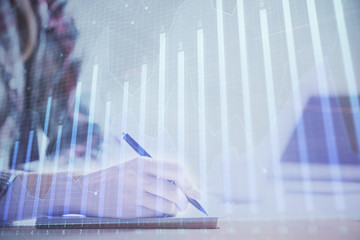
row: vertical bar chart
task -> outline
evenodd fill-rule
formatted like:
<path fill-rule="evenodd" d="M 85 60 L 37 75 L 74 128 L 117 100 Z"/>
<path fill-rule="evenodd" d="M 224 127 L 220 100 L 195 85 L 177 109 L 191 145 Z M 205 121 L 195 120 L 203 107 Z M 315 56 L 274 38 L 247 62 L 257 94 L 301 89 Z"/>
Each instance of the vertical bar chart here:
<path fill-rule="evenodd" d="M 277 120 L 277 115 L 274 84 L 272 65 L 269 35 L 266 9 L 260 9 L 260 18 L 262 34 L 263 39 L 262 40 L 264 56 L 265 73 L 266 87 L 266 92 L 268 105 L 269 123 L 271 133 L 271 143 L 272 163 L 273 169 L 275 176 L 281 176 L 281 165 L 278 164 L 278 160 L 280 159 L 279 144 L 278 133 L 279 135 Z M 285 209 L 282 193 L 283 193 L 283 187 L 281 178 L 273 184 L 275 184 L 276 205 L 279 212 L 283 212 Z"/>
<path fill-rule="evenodd" d="M 326 72 L 322 47 L 316 9 L 316 5 L 314 0 L 307 0 L 307 4 L 309 16 L 312 41 L 314 54 L 315 63 L 317 64 L 316 68 L 317 80 L 319 92 L 321 96 L 321 101 L 323 120 L 326 142 L 327 146 L 328 158 L 330 165 L 330 169 L 332 177 L 332 182 L 334 191 L 340 194 L 334 195 L 334 199 L 338 210 L 345 208 L 344 203 L 343 194 L 341 181 L 339 181 L 341 178 L 339 167 L 338 152 L 334 138 L 335 136 L 334 130 L 333 119 L 330 109 L 331 109 L 330 101 L 329 96 L 329 88 L 326 76 Z"/>
<path fill-rule="evenodd" d="M 128 114 L 129 96 L 129 81 L 125 81 L 123 87 L 123 93 L 122 112 L 123 110 L 122 119 L 122 124 L 121 126 L 122 130 L 120 131 L 126 131 L 127 127 L 127 123 L 128 117 L 127 112 Z M 124 185 L 124 169 L 120 167 L 119 170 L 118 192 L 117 197 L 117 212 L 116 216 L 118 217 L 122 217 L 123 213 L 123 201 L 124 195 L 123 197 L 124 189 L 123 191 Z M 124 158 L 126 153 L 126 149 L 122 146 L 121 149 L 120 154 L 122 158 Z"/>
<path fill-rule="evenodd" d="M 206 143 L 206 106 L 205 83 L 205 70 L 204 39 L 204 35 L 203 31 L 204 31 L 202 27 L 197 29 L 197 61 L 198 67 L 197 65 L 198 70 L 197 74 L 198 80 L 198 102 L 199 108 L 198 106 L 199 112 L 199 150 L 200 172 L 199 170 L 200 178 L 200 187 L 203 192 L 207 193 L 207 166 Z M 203 204 L 206 209 L 207 206 L 207 197 L 205 193 L 205 195 L 203 200 Z"/>
<path fill-rule="evenodd" d="M 21 191 L 19 202 L 18 211 L 17 220 L 22 220 L 24 207 L 25 196 L 26 192 L 26 188 L 22 188 Z M 31 151 L 33 143 L 34 136 L 34 132 L 32 129 L 29 134 L 29 140 L 27 149 L 26 158 L 25 164 L 28 164 L 30 159 Z M 26 186 L 28 181 L 27 177 L 29 176 L 24 174 L 23 181 L 24 186 Z M 25 171 L 27 170 L 26 168 Z"/>
<path fill-rule="evenodd" d="M 360 94 L 358 90 L 359 82 L 356 82 L 356 77 L 354 72 L 354 68 L 348 34 L 348 31 L 346 27 L 344 14 L 343 5 L 341 0 L 333 0 L 334 7 L 339 39 L 340 41 L 340 45 L 342 56 L 343 63 L 345 70 L 346 82 L 347 80 L 348 93 L 350 100 L 350 104 L 352 111 L 353 120 L 355 127 L 355 133 L 357 141 L 357 149 L 360 154 L 360 111 L 359 94 Z M 360 157 L 359 160 L 360 163 Z"/>
<path fill-rule="evenodd" d="M 308 152 L 305 128 L 303 119 L 301 117 L 302 108 L 303 110 L 301 99 L 299 85 L 299 81 L 297 63 L 295 45 L 293 33 L 293 25 L 291 17 L 291 11 L 290 7 L 289 0 L 283 0 L 283 7 L 284 19 L 286 30 L 286 37 L 288 52 L 290 73 L 292 85 L 292 92 L 293 96 L 295 117 L 298 121 L 298 128 L 297 133 L 299 148 L 300 149 L 299 154 L 300 155 L 302 178 L 305 179 L 310 179 L 309 164 L 307 152 Z M 303 180 L 303 185 L 305 204 L 307 211 L 311 211 L 314 209 L 314 205 L 311 193 L 312 192 L 311 185 L 310 181 Z"/>
<path fill-rule="evenodd" d="M 42 179 L 42 175 L 41 175 L 43 171 L 45 161 L 47 157 L 46 154 L 47 136 L 49 124 L 50 112 L 52 98 L 51 95 L 48 99 L 47 103 L 45 119 L 44 126 L 44 131 L 42 134 L 40 150 L 39 158 L 40 156 L 39 162 L 38 175 L 36 185 L 35 195 L 34 197 L 35 199 L 33 209 L 33 215 L 34 219 L 37 216 L 39 200 L 40 191 Z M 79 98 L 80 96 L 80 92 L 76 92 L 79 94 Z"/>
<path fill-rule="evenodd" d="M 72 133 L 71 140 L 69 157 L 68 172 L 68 177 L 66 185 L 65 199 L 64 206 L 64 214 L 69 214 L 70 204 L 72 189 L 72 185 L 73 181 L 72 177 L 74 166 L 75 159 L 76 155 L 76 147 L 77 135 L 78 123 L 79 113 L 80 103 L 81 91 L 82 83 L 80 80 L 77 84 L 76 89 L 75 102 L 73 120 Z M 34 206 L 34 212 L 32 213 L 36 214 L 35 208 Z M 39 184 L 39 179 L 38 182 Z"/>
<path fill-rule="evenodd" d="M 218 44 L 219 66 L 219 78 L 220 94 L 221 128 L 221 143 L 223 167 L 223 172 L 224 196 L 225 199 L 231 199 L 232 192 L 231 185 L 231 177 L 229 157 L 229 137 L 227 123 L 228 125 L 228 116 L 227 93 L 226 65 L 225 60 L 224 29 L 222 4 L 222 0 L 216 0 L 217 14 L 217 32 Z M 231 211 L 231 205 L 226 205 L 225 211 L 230 214 Z"/>
<path fill-rule="evenodd" d="M 100 185 L 99 194 L 99 202 L 98 213 L 98 217 L 103 217 L 104 211 L 104 207 L 108 207 L 103 205 L 105 201 L 106 181 L 106 172 L 105 170 L 110 157 L 108 153 L 108 147 L 106 144 L 103 149 L 103 153 L 101 165 L 102 165 L 101 170 L 102 168 L 101 175 Z M 105 115 L 104 141 L 106 143 L 110 142 L 109 141 L 110 129 L 110 123 L 111 105 L 111 101 L 109 98 L 106 104 Z M 109 192 L 112 189 L 108 189 Z"/>
<path fill-rule="evenodd" d="M 54 205 L 55 199 L 56 185 L 57 175 L 59 164 L 60 145 L 61 143 L 62 130 L 63 126 L 61 125 L 58 126 L 56 145 L 55 154 L 53 170 L 53 176 L 51 186 L 49 202 L 48 216 L 53 216 Z M 81 211 L 80 213 L 84 215 L 85 215 L 85 211 Z M 83 206 L 84 205 L 81 205 L 81 210 Z"/>
<path fill-rule="evenodd" d="M 160 35 L 159 69 L 159 75 L 158 98 L 158 125 L 157 134 L 158 132 L 157 139 L 157 156 L 163 156 L 164 150 L 164 145 L 165 123 L 165 89 L 166 59 L 166 32 L 161 32 Z M 162 213 L 163 200 L 159 197 L 156 202 L 156 208 L 157 212 Z M 157 187 L 157 194 L 162 196 L 163 190 L 163 182 L 158 180 Z M 162 176 L 163 172 L 163 164 L 158 164 L 157 172 L 158 176 Z"/>
<path fill-rule="evenodd" d="M 140 109 L 139 130 L 139 137 L 140 143 L 144 142 L 145 137 L 146 115 L 146 107 L 147 87 L 148 65 L 144 62 L 141 67 L 141 78 Z M 137 204 L 138 206 L 142 206 L 143 192 L 143 178 L 142 174 L 139 174 L 137 178 L 138 178 L 137 189 Z M 142 214 L 142 208 L 138 207 L 137 209 L 136 207 L 136 216 L 141 216 Z M 143 172 L 143 163 L 140 161 L 138 165 L 138 170 L 139 172 Z"/>
<path fill-rule="evenodd" d="M 252 117 L 250 95 L 250 88 L 249 84 L 250 82 L 248 68 L 248 59 L 246 39 L 245 18 L 244 1 L 238 0 L 237 3 L 238 29 L 240 50 L 241 82 L 242 84 L 242 92 L 241 90 L 243 104 L 244 118 L 244 129 L 246 149 L 247 164 L 248 186 L 248 190 L 250 198 L 254 200 L 257 198 L 257 185 L 255 175 L 253 137 L 253 130 Z M 258 211 L 256 204 L 251 204 L 251 211 L 254 212 Z"/>
<path fill-rule="evenodd" d="M 88 171 L 90 167 L 90 163 L 92 155 L 92 147 L 93 133 L 94 123 L 95 109 L 96 97 L 97 83 L 99 67 L 98 64 L 94 64 L 93 69 L 92 75 L 91 96 L 90 102 L 89 117 L 89 121 L 87 135 L 86 153 L 85 158 L 84 168 L 84 172 Z M 87 200 L 88 188 L 88 180 L 89 182 L 88 175 L 84 176 L 84 183 L 82 191 L 81 214 L 85 215 L 86 211 Z"/>

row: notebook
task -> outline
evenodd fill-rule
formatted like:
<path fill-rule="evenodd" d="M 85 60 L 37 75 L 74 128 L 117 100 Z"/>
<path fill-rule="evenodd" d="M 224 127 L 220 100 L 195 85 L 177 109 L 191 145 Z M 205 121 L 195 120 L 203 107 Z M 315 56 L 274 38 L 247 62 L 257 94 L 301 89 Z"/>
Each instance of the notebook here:
<path fill-rule="evenodd" d="M 79 216 L 44 217 L 37 218 L 36 223 L 36 227 L 42 229 L 97 229 L 102 228 L 107 229 L 111 228 L 126 229 L 218 229 L 217 225 L 218 217 L 201 217 L 193 218 L 171 217 L 149 218 L 120 219 L 116 218 L 109 218 L 87 217 L 77 215 Z"/>

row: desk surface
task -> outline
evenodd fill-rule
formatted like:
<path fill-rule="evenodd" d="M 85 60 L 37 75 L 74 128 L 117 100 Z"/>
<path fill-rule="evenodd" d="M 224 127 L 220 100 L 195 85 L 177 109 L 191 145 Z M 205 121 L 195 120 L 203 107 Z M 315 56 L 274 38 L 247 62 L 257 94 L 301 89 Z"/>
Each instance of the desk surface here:
<path fill-rule="evenodd" d="M 94 239 L 167 239 L 171 238 L 172 240 L 179 239 L 237 239 L 314 239 L 349 239 L 360 240 L 360 221 L 356 220 L 303 220 L 281 221 L 219 221 L 219 229 L 210 230 L 200 229 L 196 230 L 184 229 L 173 230 L 163 229 L 146 230 L 142 229 L 135 230 L 113 229 L 66 229 L 68 230 L 56 229 L 49 230 L 43 229 L 37 229 L 32 226 L 28 226 L 6 227 L 0 228 L 0 239 L 85 239 L 89 240 Z"/>

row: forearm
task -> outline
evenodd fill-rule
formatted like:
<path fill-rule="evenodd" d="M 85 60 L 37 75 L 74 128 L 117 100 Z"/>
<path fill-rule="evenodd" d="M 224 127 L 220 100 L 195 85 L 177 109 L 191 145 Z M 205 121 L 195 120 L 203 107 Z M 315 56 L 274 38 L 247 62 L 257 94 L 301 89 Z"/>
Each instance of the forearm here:
<path fill-rule="evenodd" d="M 65 198 L 69 198 L 71 205 L 69 208 L 69 213 L 80 213 L 79 200 L 75 199 L 81 195 L 79 193 L 80 189 L 78 181 L 80 175 L 75 173 L 71 174 L 66 173 L 48 174 L 22 173 L 14 181 L 9 188 L 6 195 L 4 195 L 0 202 L 0 217 L 5 220 L 10 221 L 32 218 L 32 217 L 52 215 L 62 215 L 64 211 Z"/>
<path fill-rule="evenodd" d="M 170 215 L 176 215 L 177 210 L 184 210 L 188 203 L 187 196 L 199 200 L 199 194 L 193 187 L 189 179 L 184 172 L 183 168 L 174 163 L 157 161 L 153 159 L 143 157 L 139 157 L 120 165 L 116 165 L 109 168 L 86 174 L 71 173 L 43 174 L 39 175 L 34 173 L 22 174 L 16 178 L 8 192 L 0 201 L 0 217 L 5 215 L 7 221 L 12 221 L 43 216 L 81 213 L 90 216 L 115 217 L 125 218 L 142 217 L 153 217 L 159 214 Z M 158 175 L 158 167 L 160 163 L 164 170 L 162 174 Z M 176 185 L 165 180 L 163 179 L 175 180 Z M 163 189 L 159 192 L 158 187 L 160 183 Z M 161 205 L 157 204 L 161 198 Z"/>

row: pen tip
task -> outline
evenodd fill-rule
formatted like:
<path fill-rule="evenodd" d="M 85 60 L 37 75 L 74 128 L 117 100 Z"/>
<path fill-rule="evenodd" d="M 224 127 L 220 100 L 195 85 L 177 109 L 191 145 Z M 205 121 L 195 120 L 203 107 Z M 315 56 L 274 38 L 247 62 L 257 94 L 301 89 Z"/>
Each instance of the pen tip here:
<path fill-rule="evenodd" d="M 123 131 L 122 133 L 122 137 L 124 137 L 126 135 Z"/>

